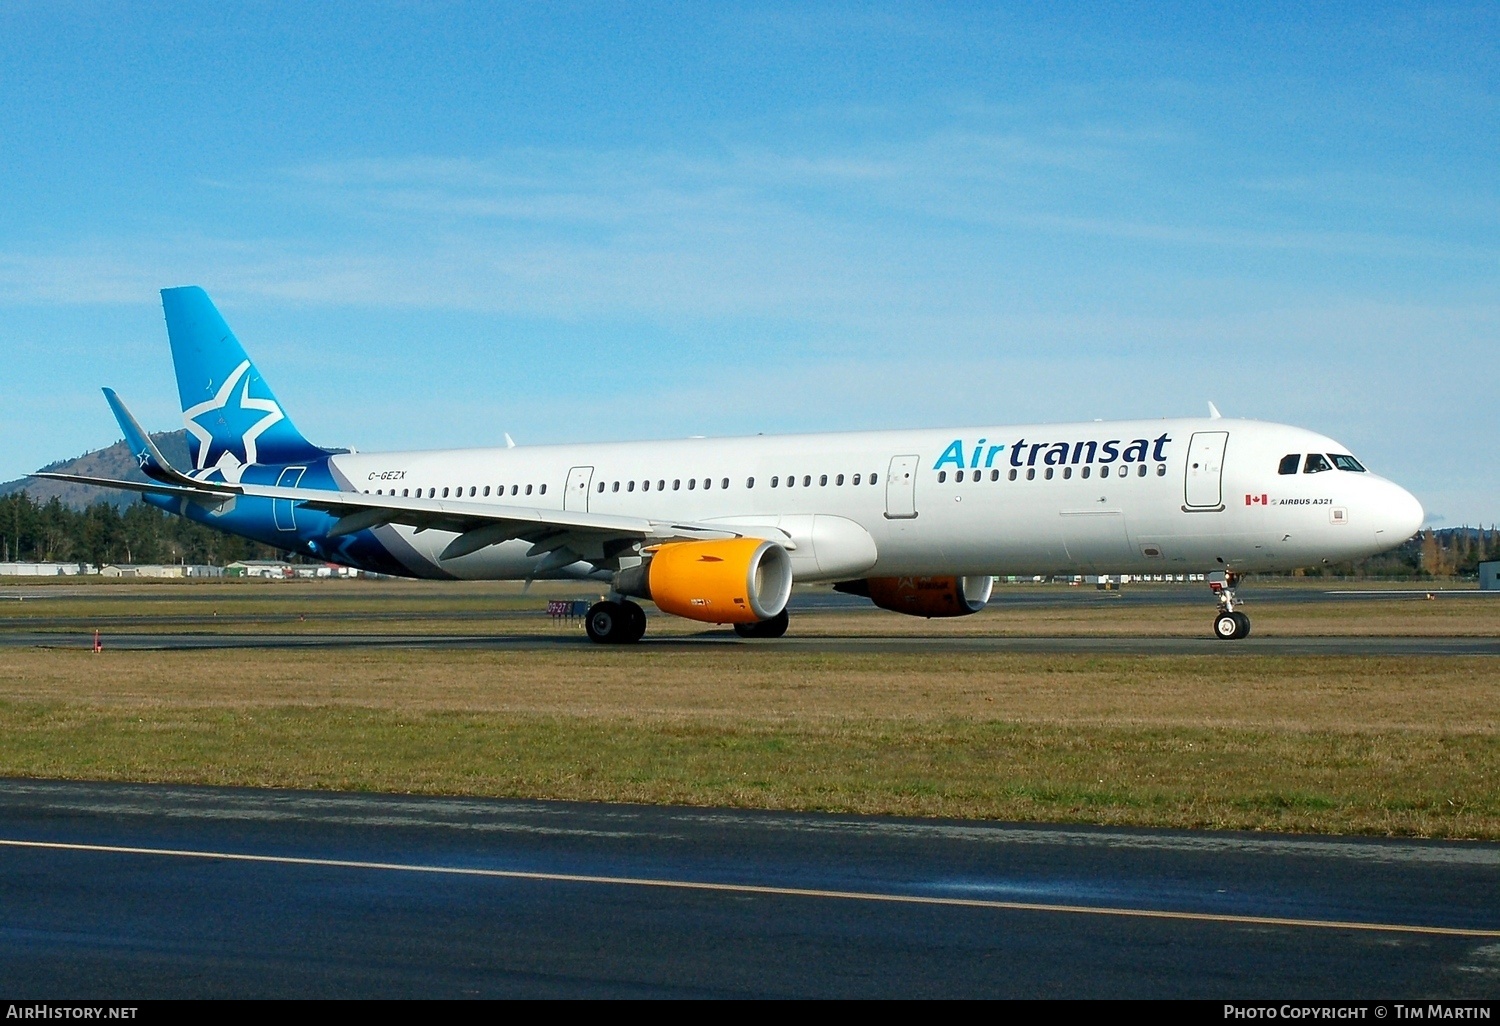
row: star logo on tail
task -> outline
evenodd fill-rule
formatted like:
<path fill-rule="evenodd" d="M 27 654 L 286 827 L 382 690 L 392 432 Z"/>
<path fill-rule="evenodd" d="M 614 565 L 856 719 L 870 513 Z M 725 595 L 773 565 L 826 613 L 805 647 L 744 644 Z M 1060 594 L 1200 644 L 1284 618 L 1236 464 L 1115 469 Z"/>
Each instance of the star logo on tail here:
<path fill-rule="evenodd" d="M 274 400 L 254 398 L 250 391 L 250 360 L 245 360 L 231 373 L 212 398 L 184 411 L 185 427 L 199 442 L 194 476 L 205 477 L 217 469 L 226 481 L 237 482 L 244 467 L 258 462 L 257 441 L 261 434 L 286 416 Z"/>

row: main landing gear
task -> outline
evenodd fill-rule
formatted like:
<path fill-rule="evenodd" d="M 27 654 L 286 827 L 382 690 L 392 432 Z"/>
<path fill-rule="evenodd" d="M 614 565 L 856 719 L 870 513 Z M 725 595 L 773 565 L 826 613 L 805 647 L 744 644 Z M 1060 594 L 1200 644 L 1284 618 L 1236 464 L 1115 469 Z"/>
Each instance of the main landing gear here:
<path fill-rule="evenodd" d="M 638 643 L 644 635 L 646 628 L 646 617 L 643 609 L 637 603 L 626 601 L 602 601 L 595 604 L 589 609 L 585 619 L 586 632 L 593 642 L 605 644 Z"/>
<path fill-rule="evenodd" d="M 1220 607 L 1215 615 L 1213 629 L 1215 637 L 1224 640 L 1242 639 L 1249 636 L 1251 625 L 1249 617 L 1235 608 L 1236 603 L 1235 590 L 1240 575 L 1230 572 L 1217 572 L 1208 574 L 1208 583 Z"/>
<path fill-rule="evenodd" d="M 789 618 L 788 612 L 784 609 L 779 614 L 767 620 L 750 623 L 738 623 L 734 625 L 734 630 L 737 635 L 743 638 L 779 638 L 785 635 L 788 628 Z"/>

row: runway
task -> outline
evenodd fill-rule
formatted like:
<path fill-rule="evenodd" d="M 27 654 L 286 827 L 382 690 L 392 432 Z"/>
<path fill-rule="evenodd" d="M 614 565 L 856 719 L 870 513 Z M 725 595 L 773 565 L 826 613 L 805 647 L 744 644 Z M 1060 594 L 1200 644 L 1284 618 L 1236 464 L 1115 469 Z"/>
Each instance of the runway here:
<path fill-rule="evenodd" d="M 657 650 L 733 646 L 751 649 L 810 652 L 979 652 L 1177 655 L 1295 655 L 1500 656 L 1500 637 L 1266 637 L 1227 642 L 1208 637 L 1009 637 L 1002 635 L 932 637 L 863 635 L 798 637 L 791 635 L 775 640 L 745 641 L 729 630 L 710 630 L 687 636 L 648 637 L 630 650 Z M 313 634 L 270 630 L 253 633 L 104 633 L 102 640 L 106 649 L 131 651 L 184 650 L 384 648 L 537 650 L 598 649 L 578 630 L 520 634 Z M 93 633 L 53 631 L 0 631 L 0 648 L 92 648 Z"/>
<path fill-rule="evenodd" d="M 1500 992 L 1500 845 L 1029 826 L 722 810 L 7 780 L 0 785 L 0 988 L 17 999 L 48 997 L 749 996 L 1404 997 L 1486 998 Z"/>

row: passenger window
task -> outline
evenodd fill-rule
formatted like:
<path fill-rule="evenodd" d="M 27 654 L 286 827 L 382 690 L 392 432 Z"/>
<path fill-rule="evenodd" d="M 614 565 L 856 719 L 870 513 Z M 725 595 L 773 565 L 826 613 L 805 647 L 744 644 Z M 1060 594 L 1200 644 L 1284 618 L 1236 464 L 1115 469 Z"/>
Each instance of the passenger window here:
<path fill-rule="evenodd" d="M 1091 468 L 1087 465 L 1082 467 L 1081 473 L 1081 477 L 1085 479 L 1089 478 L 1091 473 Z"/>
<path fill-rule="evenodd" d="M 1109 477 L 1110 469 L 1108 465 L 1100 467 L 1100 477 L 1105 478 Z"/>
<path fill-rule="evenodd" d="M 721 482 L 721 488 L 725 490 L 729 488 L 730 483 L 729 478 L 725 477 Z"/>
<path fill-rule="evenodd" d="M 811 487 L 811 475 L 804 475 L 803 480 L 803 487 Z"/>
<path fill-rule="evenodd" d="M 632 479 L 632 481 L 627 482 L 627 492 L 633 492 L 635 489 L 635 483 Z"/>
<path fill-rule="evenodd" d="M 649 479 L 642 481 L 642 491 L 650 491 L 650 484 Z"/>
<path fill-rule="evenodd" d="M 620 482 L 616 481 L 612 483 L 611 491 L 617 493 L 620 489 Z"/>
<path fill-rule="evenodd" d="M 711 489 L 712 485 L 712 479 L 704 478 L 703 488 L 707 490 Z"/>
<path fill-rule="evenodd" d="M 1167 472 L 1167 468 L 1165 464 L 1159 464 L 1157 468 L 1157 476 L 1161 477 L 1165 476 Z"/>
<path fill-rule="evenodd" d="M 658 479 L 657 491 L 661 491 L 665 490 L 665 479 Z"/>
<path fill-rule="evenodd" d="M 842 486 L 844 483 L 844 475 L 840 474 L 836 476 L 835 483 L 836 486 Z"/>
<path fill-rule="evenodd" d="M 519 495 L 519 485 L 512 485 L 510 489 L 511 496 Z"/>
<path fill-rule="evenodd" d="M 1303 474 L 1310 474 L 1323 472 L 1333 469 L 1326 459 L 1321 453 L 1309 453 L 1305 459 L 1303 469 Z"/>
<path fill-rule="evenodd" d="M 403 488 L 402 493 L 402 497 L 409 497 L 409 491 L 407 488 Z"/>
<path fill-rule="evenodd" d="M 545 483 L 540 485 L 539 490 L 539 494 L 544 495 L 546 494 L 547 487 Z"/>
<path fill-rule="evenodd" d="M 1053 479 L 1054 475 L 1054 468 L 1049 466 L 1045 471 L 1045 479 L 1049 480 Z"/>
<path fill-rule="evenodd" d="M 1366 470 L 1356 459 L 1349 455 L 1331 454 L 1331 458 L 1336 468 L 1343 471 L 1362 472 L 1366 472 Z"/>
<path fill-rule="evenodd" d="M 960 483 L 964 481 L 965 476 L 965 472 L 963 470 L 959 470 L 955 472 L 955 481 Z"/>
<path fill-rule="evenodd" d="M 605 482 L 602 481 L 598 483 L 597 490 L 600 493 L 604 493 L 606 486 Z"/>
<path fill-rule="evenodd" d="M 1064 479 L 1070 479 L 1072 476 L 1072 467 L 1065 467 L 1063 473 Z"/>
<path fill-rule="evenodd" d="M 696 479 L 688 479 L 688 490 L 696 490 Z"/>
<path fill-rule="evenodd" d="M 1288 454 L 1281 459 L 1278 468 L 1278 474 L 1283 475 L 1293 475 L 1297 473 L 1299 464 L 1301 460 L 1301 454 Z"/>
<path fill-rule="evenodd" d="M 873 486 L 877 483 L 878 475 L 872 472 L 869 477 L 869 484 Z"/>
<path fill-rule="evenodd" d="M 442 490 L 442 497 L 447 498 L 449 495 L 450 489 L 445 486 Z"/>
<path fill-rule="evenodd" d="M 779 476 L 773 476 L 770 481 L 770 487 L 777 488 L 779 484 Z"/>
<path fill-rule="evenodd" d="M 746 485 L 746 490 L 753 489 L 755 482 L 754 476 L 747 478 Z"/>
<path fill-rule="evenodd" d="M 1008 475 L 1008 479 L 1011 481 L 1015 481 L 1017 478 L 1017 470 L 1011 469 Z"/>
<path fill-rule="evenodd" d="M 489 497 L 491 490 L 491 486 L 484 486 L 482 495 L 485 497 Z"/>
<path fill-rule="evenodd" d="M 528 496 L 532 494 L 533 486 L 529 484 L 526 487 L 525 492 Z"/>
<path fill-rule="evenodd" d="M 861 474 L 854 474 L 851 480 L 851 484 L 855 486 L 859 485 L 861 481 Z"/>
<path fill-rule="evenodd" d="M 828 482 L 828 476 L 825 474 L 820 476 L 819 483 L 820 486 L 826 487 Z"/>
<path fill-rule="evenodd" d="M 786 480 L 786 487 L 790 488 L 795 487 L 796 479 L 794 475 L 789 475 Z"/>
<path fill-rule="evenodd" d="M 672 487 L 673 491 L 680 490 L 681 480 L 679 479 L 674 479 Z"/>
<path fill-rule="evenodd" d="M 1035 467 L 1027 469 L 1027 480 L 1030 481 L 1035 479 L 1036 474 Z"/>
<path fill-rule="evenodd" d="M 939 471 L 938 476 L 938 483 L 945 483 L 947 475 L 946 471 Z"/>
<path fill-rule="evenodd" d="M 1000 471 L 997 469 L 992 469 L 990 479 L 993 482 L 997 482 L 1000 478 Z"/>
<path fill-rule="evenodd" d="M 1137 477 L 1144 477 L 1147 475 L 1148 467 L 1143 463 L 1138 466 Z"/>

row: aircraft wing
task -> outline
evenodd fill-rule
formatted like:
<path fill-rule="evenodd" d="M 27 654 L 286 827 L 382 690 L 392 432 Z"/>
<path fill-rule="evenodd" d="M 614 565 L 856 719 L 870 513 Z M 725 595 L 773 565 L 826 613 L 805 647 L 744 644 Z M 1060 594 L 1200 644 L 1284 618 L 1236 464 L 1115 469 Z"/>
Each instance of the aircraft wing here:
<path fill-rule="evenodd" d="M 719 525 L 520 506 L 506 506 L 456 500 L 412 498 L 326 490 L 241 484 L 237 485 L 246 496 L 284 500 L 340 518 L 327 534 L 332 538 L 387 524 L 407 526 L 419 530 L 441 530 L 457 534 L 438 557 L 442 560 L 455 559 L 493 544 L 518 539 L 532 542 L 531 556 L 548 555 L 553 568 L 580 560 L 611 567 L 621 555 L 633 554 L 646 545 L 677 541 L 740 537 L 746 530 Z M 790 546 L 790 539 L 778 532 L 777 540 Z"/>
<path fill-rule="evenodd" d="M 421 531 L 438 530 L 457 534 L 438 557 L 442 560 L 455 559 L 494 544 L 519 539 L 533 543 L 529 555 L 546 557 L 539 573 L 583 560 L 605 568 L 618 568 L 619 557 L 636 554 L 646 546 L 670 542 L 751 536 L 768 538 L 790 549 L 796 548 L 790 537 L 777 528 L 744 527 L 518 506 L 507 506 L 461 501 L 374 495 L 359 492 L 255 485 L 242 482 L 228 486 L 185 478 L 191 485 L 138 482 L 47 472 L 33 476 L 150 493 L 184 497 L 213 506 L 240 495 L 291 502 L 338 518 L 326 537 L 334 538 L 387 525 L 402 525 Z"/>

